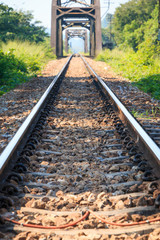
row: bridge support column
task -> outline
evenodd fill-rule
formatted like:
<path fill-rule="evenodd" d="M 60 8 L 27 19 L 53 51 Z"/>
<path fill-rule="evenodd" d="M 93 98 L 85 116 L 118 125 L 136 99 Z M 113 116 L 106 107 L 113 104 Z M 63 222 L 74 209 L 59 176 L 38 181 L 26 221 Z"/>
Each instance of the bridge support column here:
<path fill-rule="evenodd" d="M 84 53 L 87 53 L 88 51 L 88 38 L 87 31 L 85 31 L 84 45 Z"/>
<path fill-rule="evenodd" d="M 92 58 L 95 54 L 95 37 L 94 24 L 94 20 L 92 19 L 90 19 L 90 56 L 92 56 Z"/>
<path fill-rule="evenodd" d="M 100 0 L 95 0 L 95 53 L 97 56 L 102 49 L 102 42 L 101 27 L 101 22 L 100 7 Z"/>
<path fill-rule="evenodd" d="M 65 52 L 68 53 L 68 30 L 66 30 L 65 33 Z"/>
<path fill-rule="evenodd" d="M 60 18 L 58 21 L 58 31 L 57 38 L 58 36 L 57 41 L 57 56 L 61 57 L 62 55 L 63 57 L 63 46 L 62 31 L 62 22 L 61 24 L 62 20 Z"/>
<path fill-rule="evenodd" d="M 57 14 L 56 13 L 57 9 L 57 5 L 56 0 L 52 0 L 52 4 L 51 9 L 52 7 L 51 23 L 51 46 L 53 49 L 54 54 L 58 55 L 57 54 L 57 22 L 56 18 Z"/>

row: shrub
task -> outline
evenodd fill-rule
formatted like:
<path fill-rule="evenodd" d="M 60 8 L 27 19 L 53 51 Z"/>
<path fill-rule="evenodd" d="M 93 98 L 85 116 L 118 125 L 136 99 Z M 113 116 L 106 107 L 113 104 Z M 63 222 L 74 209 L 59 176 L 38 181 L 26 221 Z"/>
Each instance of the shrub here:
<path fill-rule="evenodd" d="M 148 93 L 153 97 L 157 99 L 160 99 L 160 60 L 158 54 L 157 56 L 157 52 L 151 51 L 155 48 L 153 45 L 153 49 L 148 47 L 148 51 L 146 47 L 144 51 L 142 50 L 144 49 L 139 49 L 136 53 L 131 49 L 128 48 L 127 50 L 123 51 L 117 48 L 111 51 L 109 50 L 102 51 L 97 57 L 96 60 L 104 61 L 111 66 L 116 72 L 124 77 L 129 79 L 138 87 L 142 90 Z M 156 51 L 157 51 L 158 47 L 158 44 L 156 47 Z"/>
<path fill-rule="evenodd" d="M 1 43 L 0 58 L 0 95 L 4 94 L 3 93 L 8 91 L 18 85 L 29 80 L 31 77 L 38 73 L 49 59 L 55 59 L 55 55 L 52 53 L 52 49 L 47 46 L 44 44 L 39 44 L 27 42 L 14 41 L 10 41 L 7 43 Z"/>

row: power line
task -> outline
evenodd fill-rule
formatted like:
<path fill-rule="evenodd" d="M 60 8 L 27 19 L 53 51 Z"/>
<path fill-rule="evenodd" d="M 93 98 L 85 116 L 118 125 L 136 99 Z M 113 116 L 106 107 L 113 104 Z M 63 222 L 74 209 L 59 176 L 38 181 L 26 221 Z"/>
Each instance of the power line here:
<path fill-rule="evenodd" d="M 106 15 L 110 8 L 110 4 L 111 4 L 110 0 L 108 0 L 108 5 L 107 9 L 103 15 L 102 15 L 101 19 L 104 19 L 102 18 Z"/>

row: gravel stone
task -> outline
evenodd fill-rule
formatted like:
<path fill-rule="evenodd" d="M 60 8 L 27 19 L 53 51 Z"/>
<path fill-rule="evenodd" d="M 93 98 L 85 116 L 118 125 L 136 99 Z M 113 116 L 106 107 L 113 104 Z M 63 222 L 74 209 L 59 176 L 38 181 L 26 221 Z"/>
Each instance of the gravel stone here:
<path fill-rule="evenodd" d="M 42 211 L 33 212 L 29 213 L 17 212 L 17 217 L 21 223 L 42 224 L 46 226 L 60 225 L 75 221 L 81 217 L 81 214 L 76 215 L 75 211 L 82 212 L 89 208 L 95 211 L 106 211 L 115 209 L 119 210 L 127 207 L 138 206 L 146 206 L 154 204 L 154 200 L 148 197 L 138 197 L 132 199 L 118 195 L 135 192 L 143 192 L 146 188 L 147 182 L 140 185 L 136 184 L 128 188 L 124 184 L 128 181 L 133 181 L 141 179 L 141 172 L 136 168 L 132 167 L 133 174 L 124 174 L 119 171 L 128 171 L 132 168 L 127 165 L 121 165 L 122 162 L 133 162 L 133 158 L 129 156 L 129 159 L 122 161 L 120 156 L 128 156 L 128 152 L 123 147 L 112 147 L 107 145 L 118 144 L 123 144 L 118 135 L 114 135 L 114 127 L 112 122 L 104 111 L 104 105 L 81 61 L 80 58 L 74 58 L 74 62 L 70 63 L 68 71 L 57 96 L 51 109 L 51 114 L 47 119 L 42 131 L 42 138 L 38 143 L 31 159 L 28 169 L 29 173 L 23 174 L 25 182 L 38 184 L 33 187 L 29 185 L 20 188 L 21 193 L 25 193 L 36 194 L 36 198 L 31 200 L 27 197 L 22 198 L 20 201 L 16 201 L 19 209 L 20 203 L 25 207 L 47 210 L 61 212 L 68 211 L 72 214 L 67 214 L 52 216 L 45 214 L 41 214 Z M 2 149 L 25 119 L 30 111 L 53 78 L 54 64 L 52 61 L 44 71 L 44 76 L 39 78 L 36 90 L 32 92 L 33 86 L 38 81 L 36 79 L 12 91 L 4 96 L 6 103 L 0 103 L 0 106 L 9 109 L 0 113 L 0 120 L 2 127 L 0 134 L 0 147 Z M 60 239 L 64 240 L 75 239 L 106 239 L 119 239 L 132 240 L 138 237 L 134 234 L 129 235 L 123 234 L 119 236 L 107 236 L 99 234 L 90 234 L 87 236 L 83 233 L 83 229 L 104 228 L 108 228 L 105 224 L 98 222 L 91 214 L 87 219 L 73 227 L 67 229 L 82 229 L 82 234 L 79 236 L 64 236 L 52 234 L 26 233 L 26 239 Z M 142 94 L 143 101 L 136 100 L 135 88 L 130 85 L 126 80 L 119 79 L 108 80 L 111 76 L 109 72 L 105 79 L 116 93 L 120 92 L 120 96 L 129 109 L 133 107 L 131 99 L 136 103 L 138 108 L 144 102 L 150 105 L 150 99 L 148 95 Z M 135 221 L 140 221 L 146 219 L 146 216 L 135 214 L 121 214 L 108 217 L 104 215 L 105 220 L 118 222 Z M 89 61 L 98 68 L 97 62 Z M 37 176 L 31 173 L 34 172 L 42 172 Z M 8 105 L 9 101 L 13 101 L 14 104 Z M 59 61 L 64 64 L 64 59 Z M 114 157 L 118 160 L 110 160 Z M 24 237 L 18 234 L 16 237 Z M 16 212 L 15 206 L 12 210 Z M 118 87 L 117 80 L 121 87 Z M 118 182 L 120 186 L 115 186 Z M 21 109 L 18 107 L 22 104 Z"/>

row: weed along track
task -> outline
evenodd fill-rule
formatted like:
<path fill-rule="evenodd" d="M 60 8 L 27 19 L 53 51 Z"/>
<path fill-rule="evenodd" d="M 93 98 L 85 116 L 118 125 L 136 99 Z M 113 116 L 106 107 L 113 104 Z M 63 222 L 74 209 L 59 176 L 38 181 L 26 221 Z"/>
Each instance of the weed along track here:
<path fill-rule="evenodd" d="M 1 156 L 2 163 L 1 168 L 1 195 L 0 200 L 1 212 L 0 239 L 42 239 L 84 239 L 88 240 L 111 239 L 123 239 L 127 240 L 138 239 L 158 239 L 153 236 L 160 236 L 160 214 L 159 209 L 160 201 L 159 162 L 160 150 L 156 144 L 151 142 L 154 149 L 148 147 L 135 128 L 131 129 L 132 124 L 127 121 L 120 110 L 106 93 L 97 81 L 95 77 L 90 75 L 80 57 L 72 57 L 64 78 L 54 82 L 53 87 L 49 90 L 50 96 L 43 97 L 47 102 L 40 105 L 35 116 L 30 121 L 32 126 L 28 124 L 23 135 L 8 155 L 4 151 Z"/>

